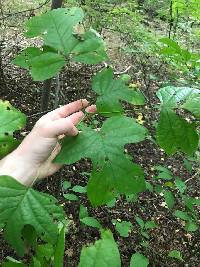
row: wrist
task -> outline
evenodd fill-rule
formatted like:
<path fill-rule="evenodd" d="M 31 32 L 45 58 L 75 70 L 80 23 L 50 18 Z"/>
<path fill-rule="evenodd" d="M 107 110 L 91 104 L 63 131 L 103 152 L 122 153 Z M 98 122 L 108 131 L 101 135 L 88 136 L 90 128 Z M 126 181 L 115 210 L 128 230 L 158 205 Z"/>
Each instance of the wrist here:
<path fill-rule="evenodd" d="M 23 156 L 18 155 L 17 150 L 15 150 L 0 161 L 0 175 L 5 175 L 10 176 L 16 180 L 20 183 L 26 186 L 31 186 L 34 180 L 34 175 L 25 160 Z"/>

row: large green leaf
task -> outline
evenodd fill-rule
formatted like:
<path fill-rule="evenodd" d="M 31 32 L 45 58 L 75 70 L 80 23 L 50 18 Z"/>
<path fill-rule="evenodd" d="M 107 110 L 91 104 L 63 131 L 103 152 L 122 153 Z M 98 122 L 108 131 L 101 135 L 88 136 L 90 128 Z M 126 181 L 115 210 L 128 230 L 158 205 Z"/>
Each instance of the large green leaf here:
<path fill-rule="evenodd" d="M 4 232 L 6 240 L 15 248 L 19 255 L 24 255 L 24 244 L 21 237 L 21 232 L 25 225 L 29 225 L 33 226 L 42 239 L 51 243 L 56 243 L 58 231 L 57 226 L 53 221 L 64 218 L 64 216 L 62 208 L 56 205 L 56 199 L 46 194 L 37 192 L 31 188 L 27 188 L 12 178 L 7 176 L 0 176 L 0 225 L 4 224 Z"/>
<path fill-rule="evenodd" d="M 118 155 L 120 156 L 124 150 L 124 145 L 128 143 L 136 143 L 144 140 L 146 136 L 147 132 L 146 128 L 136 123 L 134 119 L 123 116 L 117 117 L 112 117 L 106 120 L 103 125 L 100 131 L 96 131 L 91 128 L 84 125 L 81 127 L 82 132 L 78 135 L 74 137 L 68 137 L 64 138 L 62 144 L 62 148 L 60 152 L 56 158 L 56 162 L 68 164 L 72 164 L 79 160 L 83 158 L 91 158 L 94 164 L 104 163 L 100 165 L 102 165 L 109 160 L 115 161 Z"/>
<path fill-rule="evenodd" d="M 99 37 L 97 35 L 95 31 L 91 30 L 87 32 L 86 32 L 84 36 L 84 41 L 80 42 L 76 45 L 72 51 L 72 60 L 83 63 L 88 64 L 95 64 L 99 63 L 108 59 L 105 49 L 105 46 L 103 40 Z"/>
<path fill-rule="evenodd" d="M 118 154 L 117 156 L 112 158 L 112 159 L 107 161 L 102 168 L 100 167 L 93 171 L 89 180 L 87 188 L 88 197 L 91 203 L 95 206 L 105 204 L 109 201 L 113 199 L 118 193 L 133 194 L 141 192 L 146 189 L 143 170 L 136 164 L 134 164 L 122 154 Z"/>
<path fill-rule="evenodd" d="M 195 125 L 188 122 L 181 118 L 172 110 L 167 108 L 163 108 L 160 114 L 160 118 L 157 127 L 157 141 L 159 145 L 163 148 L 168 155 L 171 155 L 175 153 L 179 150 L 180 150 L 189 155 L 190 155 L 196 151 L 198 147 L 198 135 L 196 131 Z"/>
<path fill-rule="evenodd" d="M 52 10 L 46 13 L 39 16 L 34 17 L 27 22 L 27 29 L 26 36 L 31 37 L 42 36 L 44 41 L 44 45 L 51 47 L 66 56 L 71 55 L 70 58 L 76 61 L 88 64 L 96 64 L 103 61 L 107 59 L 104 44 L 101 38 L 94 30 L 90 30 L 81 34 L 81 39 L 77 29 L 80 25 L 81 28 L 81 23 L 84 17 L 83 10 L 80 8 L 73 8 L 69 9 L 65 8 L 59 8 L 61 9 Z"/>
<path fill-rule="evenodd" d="M 143 174 L 143 172 L 140 167 L 132 163 L 123 153 L 125 143 L 136 143 L 144 140 L 147 132 L 145 128 L 137 123 L 132 119 L 127 117 L 120 116 L 110 118 L 104 123 L 100 131 L 95 131 L 89 127 L 83 126 L 82 131 L 77 137 L 66 137 L 63 142 L 61 151 L 55 161 L 61 163 L 71 164 L 83 158 L 91 158 L 93 163 L 94 169 L 90 178 L 89 183 L 87 188 L 88 196 L 93 205 L 103 204 L 112 199 L 113 199 L 113 190 L 120 193 L 133 193 L 140 192 L 145 189 L 145 184 Z"/>
<path fill-rule="evenodd" d="M 119 251 L 112 234 L 110 231 L 103 231 L 101 235 L 101 239 L 95 242 L 95 244 L 89 247 L 84 247 L 81 252 L 79 267 L 111 267 L 109 266 L 120 267 L 121 263 Z"/>
<path fill-rule="evenodd" d="M 119 100 L 123 100 L 136 105 L 143 105 L 144 103 L 144 97 L 141 93 L 141 92 L 131 89 L 125 85 L 125 82 L 121 79 L 114 79 L 114 76 L 112 68 L 105 68 L 94 77 L 92 85 L 93 90 L 99 95 L 96 103 L 98 112 L 102 113 L 104 115 L 108 115 L 108 116 L 113 113 L 115 114 L 122 113 L 123 111 L 122 105 L 120 104 Z"/>
<path fill-rule="evenodd" d="M 82 22 L 84 16 L 83 12 L 81 8 L 70 8 L 72 9 L 64 8 L 60 8 L 53 10 L 49 11 L 39 16 L 32 17 L 26 24 L 27 31 L 25 35 L 28 37 L 33 37 L 42 36 L 44 40 L 45 45 L 52 47 L 57 50 L 67 55 L 73 49 L 75 45 L 79 43 L 78 39 L 73 36 L 74 28 L 79 22 Z"/>
<path fill-rule="evenodd" d="M 159 91 L 158 89 L 157 95 L 162 105 L 168 108 L 175 108 L 179 102 L 184 101 L 189 98 L 192 94 L 199 94 L 200 92 L 200 90 L 194 88 L 184 87 L 180 87 L 169 86 L 162 88 Z"/>
<path fill-rule="evenodd" d="M 197 117 L 199 118 L 200 116 L 200 91 L 199 89 L 199 94 L 192 94 L 182 106 L 185 109 L 191 112 Z"/>
<path fill-rule="evenodd" d="M 13 138 L 13 132 L 20 129 L 24 127 L 26 123 L 26 117 L 24 114 L 12 107 L 8 101 L 0 101 L 0 158 L 4 156 L 13 150 L 19 143 L 16 139 Z"/>
<path fill-rule="evenodd" d="M 14 64 L 29 70 L 33 78 L 33 80 L 37 81 L 41 81 L 47 79 L 48 79 L 56 75 L 62 68 L 65 64 L 65 58 L 61 55 L 58 54 L 54 52 L 44 52 L 38 48 L 30 47 L 24 50 L 12 61 Z"/>

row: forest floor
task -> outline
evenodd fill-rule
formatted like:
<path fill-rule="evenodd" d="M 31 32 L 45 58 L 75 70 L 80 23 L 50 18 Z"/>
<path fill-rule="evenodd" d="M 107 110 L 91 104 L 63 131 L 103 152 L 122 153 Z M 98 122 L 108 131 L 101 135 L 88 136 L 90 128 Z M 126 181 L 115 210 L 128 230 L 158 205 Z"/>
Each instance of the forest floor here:
<path fill-rule="evenodd" d="M 66 237 L 65 266 L 72 267 L 77 267 L 82 246 L 91 244 L 100 237 L 98 230 L 81 224 L 79 218 L 79 211 L 80 203 L 87 207 L 90 215 L 98 219 L 104 228 L 111 229 L 119 246 L 123 267 L 128 267 L 130 262 L 131 255 L 136 251 L 140 251 L 150 259 L 150 267 L 156 266 L 161 267 L 176 267 L 180 266 L 191 267 L 200 267 L 200 232 L 199 230 L 194 233 L 187 233 L 183 228 L 184 226 L 181 221 L 177 219 L 165 204 L 163 195 L 158 193 L 147 191 L 140 194 L 136 202 L 130 201 L 129 203 L 124 197 L 120 197 L 116 202 L 115 206 L 111 208 L 105 206 L 97 208 L 92 208 L 85 194 L 78 194 L 80 201 L 69 201 L 64 198 L 62 186 L 63 181 L 70 181 L 72 185 L 77 185 L 86 186 L 88 177 L 80 173 L 89 172 L 91 168 L 91 162 L 88 160 L 82 160 L 73 165 L 62 167 L 64 168 L 53 176 L 36 185 L 38 190 L 51 194 L 56 197 L 63 206 L 66 212 L 67 218 L 70 220 L 68 233 Z M 42 115 L 37 114 L 40 110 L 40 98 L 42 87 L 42 83 L 33 82 L 27 72 L 15 67 L 9 63 L 12 56 L 11 54 L 10 58 L 6 58 L 4 64 L 4 73 L 6 78 L 7 90 L 0 88 L 0 98 L 6 100 L 10 101 L 12 105 L 24 112 L 28 116 L 27 126 L 24 132 L 29 132 L 36 121 Z M 181 177 L 184 181 L 188 180 L 187 187 L 187 193 L 191 196 L 198 197 L 200 190 L 200 183 L 198 179 L 193 178 L 195 170 L 190 173 L 183 165 L 183 157 L 180 153 L 173 157 L 169 157 L 158 147 L 149 140 L 136 144 L 130 144 L 126 146 L 127 153 L 133 157 L 135 162 L 144 168 L 146 180 L 154 184 L 163 184 L 153 179 L 156 173 L 153 167 L 157 165 L 161 165 L 169 168 L 175 176 Z M 91 91 L 91 78 L 97 69 L 100 69 L 102 66 L 91 67 L 87 66 L 74 65 L 69 68 L 65 68 L 61 74 L 61 85 L 62 93 L 60 99 L 60 104 L 64 104 L 80 98 L 86 98 L 92 103 L 96 99 Z M 160 83 L 152 82 L 148 89 L 148 102 L 145 107 L 135 109 L 131 107 L 134 110 L 127 115 L 136 118 L 142 113 L 145 125 L 153 135 L 154 129 L 150 122 L 157 119 L 157 112 L 151 107 L 158 102 L 155 93 Z M 132 78 L 132 82 L 140 84 L 141 90 L 146 90 L 142 80 L 136 74 L 137 68 L 129 58 L 118 57 L 117 53 L 111 55 L 116 71 L 121 71 L 131 64 L 133 69 L 129 72 Z M 135 221 L 135 215 L 140 216 L 144 221 L 152 219 L 158 224 L 158 227 L 150 231 L 149 247 L 145 248 L 139 245 L 145 238 L 141 236 L 138 225 Z M 117 219 L 131 221 L 134 226 L 128 238 L 120 237 L 116 231 L 111 219 Z M 0 262 L 7 256 L 15 257 L 15 254 L 4 241 L 2 235 L 0 235 Z M 170 251 L 175 249 L 178 250 L 183 254 L 184 262 L 182 262 L 172 259 L 167 256 Z M 182 209 L 181 204 L 177 201 L 175 208 Z M 15 53 L 22 48 L 16 47 Z M 160 74 L 164 77 L 166 73 Z M 53 105 L 52 101 L 50 109 Z"/>

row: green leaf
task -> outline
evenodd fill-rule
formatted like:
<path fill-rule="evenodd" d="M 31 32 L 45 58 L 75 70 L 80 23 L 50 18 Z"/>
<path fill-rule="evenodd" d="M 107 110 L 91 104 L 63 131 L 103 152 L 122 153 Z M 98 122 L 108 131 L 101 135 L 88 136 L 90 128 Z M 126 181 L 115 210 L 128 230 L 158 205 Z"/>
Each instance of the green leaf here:
<path fill-rule="evenodd" d="M 64 191 L 65 189 L 65 191 L 71 187 L 71 182 L 67 181 L 64 181 L 62 187 Z"/>
<path fill-rule="evenodd" d="M 14 131 L 22 129 L 25 126 L 26 122 L 26 116 L 22 113 L 13 107 L 12 107 L 8 101 L 1 101 L 0 99 L 0 158 L 1 158 L 13 150 L 19 143 L 13 136 Z"/>
<path fill-rule="evenodd" d="M 190 96 L 187 100 L 182 106 L 182 108 L 183 108 L 189 111 L 195 115 L 195 116 L 199 118 L 200 116 L 200 91 L 199 89 L 199 94 L 194 94 Z"/>
<path fill-rule="evenodd" d="M 187 99 L 193 94 L 199 94 L 199 92 L 200 90 L 194 88 L 184 87 L 180 87 L 168 86 L 163 88 L 162 87 L 159 91 L 158 89 L 157 93 L 156 93 L 162 105 L 168 108 L 176 108 L 178 103 Z"/>
<path fill-rule="evenodd" d="M 99 229 L 103 227 L 101 225 L 98 221 L 98 220 L 92 217 L 85 217 L 79 220 L 81 221 L 81 222 L 88 226 L 94 227 L 95 228 L 99 228 Z"/>
<path fill-rule="evenodd" d="M 16 56 L 14 60 L 13 59 L 12 63 L 23 68 L 28 69 L 30 68 L 31 64 L 31 60 L 36 57 L 40 56 L 42 54 L 42 50 L 38 49 L 40 48 L 33 47 L 29 47 L 25 49 L 20 53 L 20 54 Z"/>
<path fill-rule="evenodd" d="M 34 227 L 36 231 L 42 238 L 42 239 L 51 243 L 55 243 L 57 239 L 57 225 L 53 223 L 53 220 L 64 219 L 64 214 L 62 208 L 56 205 L 56 199 L 46 194 L 37 192 L 31 188 L 28 188 L 22 185 L 12 178 L 7 176 L 0 176 L 0 224 L 4 224 L 4 229 L 5 239 L 15 248 L 19 255 L 24 255 L 24 244 L 21 238 L 21 232 L 24 226 L 28 224 Z"/>
<path fill-rule="evenodd" d="M 191 173 L 192 171 L 193 165 L 189 160 L 185 159 L 184 160 L 184 165 L 187 170 Z"/>
<path fill-rule="evenodd" d="M 33 78 L 33 80 L 38 81 L 42 81 L 50 78 L 56 75 L 62 68 L 65 64 L 65 58 L 61 55 L 55 52 L 44 52 L 38 48 L 30 47 L 22 51 L 12 62 L 13 63 L 19 66 L 29 70 Z"/>
<path fill-rule="evenodd" d="M 47 244 L 42 244 L 37 246 L 36 254 L 36 258 L 41 264 L 42 267 L 43 263 L 45 263 L 50 260 L 53 255 L 54 251 L 53 246 L 49 243 L 45 243 Z"/>
<path fill-rule="evenodd" d="M 99 63 L 108 59 L 107 55 L 105 51 L 105 46 L 103 40 L 98 36 L 97 35 L 95 31 L 89 30 L 91 31 L 86 32 L 84 36 L 83 37 L 84 39 L 85 40 L 76 45 L 72 51 L 72 60 L 83 63 L 88 64 L 95 64 Z"/>
<path fill-rule="evenodd" d="M 159 173 L 157 177 L 155 177 L 156 179 L 171 180 L 173 177 L 173 173 L 169 170 L 166 168 L 162 166 L 158 165 L 159 166 L 155 166 L 155 170 L 159 171 Z"/>
<path fill-rule="evenodd" d="M 144 102 L 144 97 L 141 93 L 141 92 L 131 89 L 125 85 L 124 81 L 120 79 L 114 79 L 113 69 L 109 68 L 105 68 L 107 69 L 104 69 L 100 72 L 93 78 L 92 87 L 95 92 L 99 95 L 97 99 L 96 106 L 97 104 L 97 111 L 106 116 L 114 115 L 118 115 L 123 112 L 123 110 L 122 106 L 119 102 L 119 100 L 123 100 L 135 105 L 143 105 L 145 101 Z"/>
<path fill-rule="evenodd" d="M 198 145 L 198 142 L 199 138 L 195 128 L 195 125 L 189 123 L 183 119 L 176 115 L 176 113 L 171 110 L 167 108 L 163 108 L 161 111 L 159 121 L 157 127 L 157 141 L 159 145 L 163 148 L 168 155 L 171 155 L 175 153 L 179 150 L 180 150 L 189 155 L 193 154 L 197 149 Z"/>
<path fill-rule="evenodd" d="M 168 257 L 174 258 L 179 260 L 182 261 L 183 261 L 183 259 L 180 251 L 176 250 L 173 250 L 169 252 Z"/>
<path fill-rule="evenodd" d="M 123 153 L 125 143 L 135 143 L 144 140 L 147 132 L 145 128 L 135 122 L 133 119 L 119 116 L 110 118 L 104 123 L 100 131 L 95 131 L 89 127 L 83 125 L 81 133 L 75 137 L 67 137 L 63 139 L 62 148 L 55 161 L 61 163 L 71 164 L 83 158 L 91 158 L 93 163 L 94 169 L 91 175 L 87 188 L 88 196 L 93 205 L 104 204 L 113 199 L 117 192 L 130 194 L 133 193 L 137 193 L 145 190 L 145 183 L 142 169 L 137 165 L 132 163 Z"/>
<path fill-rule="evenodd" d="M 185 226 L 186 227 L 184 227 L 186 231 L 190 232 L 194 232 L 198 230 L 199 228 L 199 227 L 196 223 L 192 221 L 188 221 Z"/>
<path fill-rule="evenodd" d="M 142 218 L 141 218 L 137 216 L 136 215 L 136 219 L 135 217 L 137 223 L 138 223 L 139 226 L 143 229 L 145 227 L 145 223 Z"/>
<path fill-rule="evenodd" d="M 87 191 L 86 187 L 81 186 L 77 185 L 75 186 L 71 189 L 71 190 L 77 193 L 86 193 Z"/>
<path fill-rule="evenodd" d="M 71 201 L 77 201 L 79 199 L 75 194 L 65 193 L 67 194 L 63 194 L 64 198 Z"/>
<path fill-rule="evenodd" d="M 64 259 L 65 243 L 65 227 L 63 226 L 60 231 L 58 239 L 55 250 L 54 257 L 53 267 L 63 267 Z"/>
<path fill-rule="evenodd" d="M 138 253 L 133 254 L 131 258 L 130 267 L 147 267 L 149 264 L 149 260 L 143 255 L 137 252 Z"/>
<path fill-rule="evenodd" d="M 149 232 L 143 231 L 141 231 L 141 235 L 147 239 L 151 238 L 150 237 L 148 233 Z"/>
<path fill-rule="evenodd" d="M 44 53 L 37 57 L 34 57 L 30 62 L 31 66 L 30 67 L 30 72 L 32 76 L 34 81 L 42 81 L 53 77 L 58 73 L 59 73 L 62 68 L 65 64 L 65 60 L 63 56 L 55 53 L 49 52 L 48 53 Z"/>
<path fill-rule="evenodd" d="M 91 29 L 88 31 L 81 34 L 81 39 L 79 33 L 76 32 L 76 28 L 80 26 L 84 16 L 82 8 L 73 8 L 69 9 L 65 8 L 61 8 L 59 9 L 49 11 L 42 15 L 31 18 L 27 23 L 27 29 L 26 36 L 29 37 L 43 36 L 45 46 L 48 46 L 58 51 L 63 55 L 68 56 L 72 60 L 80 62 L 87 64 L 96 64 L 108 59 L 107 55 L 105 51 L 105 46 L 100 36 L 96 31 Z"/>
<path fill-rule="evenodd" d="M 164 193 L 164 195 L 165 201 L 169 209 L 172 209 L 173 208 L 175 203 L 175 199 L 173 193 L 170 191 L 165 190 Z"/>
<path fill-rule="evenodd" d="M 82 219 L 86 217 L 89 217 L 88 212 L 86 207 L 84 207 L 81 203 L 79 213 L 79 219 Z"/>
<path fill-rule="evenodd" d="M 175 184 L 179 191 L 179 192 L 183 194 L 185 191 L 187 187 L 185 181 L 184 183 L 181 179 L 177 178 L 175 180 Z"/>
<path fill-rule="evenodd" d="M 121 263 L 119 251 L 112 234 L 111 232 L 107 230 L 108 231 L 102 231 L 101 238 L 101 239 L 95 242 L 95 244 L 89 247 L 83 247 L 82 251 L 81 252 L 79 267 L 108 267 L 110 266 L 121 267 Z"/>
<path fill-rule="evenodd" d="M 169 38 L 162 38 L 158 40 L 160 41 L 158 42 L 160 42 L 167 45 L 173 49 L 178 52 L 181 52 L 181 48 L 176 42 Z"/>
<path fill-rule="evenodd" d="M 145 228 L 146 230 L 151 229 L 153 229 L 159 226 L 153 221 L 147 221 L 145 224 Z"/>
<path fill-rule="evenodd" d="M 82 22 L 84 16 L 83 12 L 81 8 L 73 8 L 69 9 L 65 8 L 58 8 L 60 9 L 55 9 L 47 12 L 39 16 L 32 17 L 26 24 L 27 31 L 25 35 L 27 37 L 33 37 L 42 36 L 44 40 L 44 44 L 53 48 L 67 55 L 71 51 L 73 47 L 79 43 L 78 39 L 74 37 L 73 33 L 74 31 L 74 27 L 80 22 Z"/>
<path fill-rule="evenodd" d="M 119 193 L 131 194 L 135 194 L 140 192 L 145 191 L 146 187 L 144 179 L 144 175 L 142 169 L 138 165 L 134 164 L 124 157 L 123 153 L 122 155 L 111 161 L 105 164 L 102 168 L 92 172 L 91 176 L 88 183 L 87 189 L 88 197 L 93 206 L 105 204 L 109 201 L 115 196 Z"/>
<path fill-rule="evenodd" d="M 117 231 L 120 235 L 120 236 L 124 237 L 128 237 L 131 230 L 133 226 L 131 222 L 127 221 L 118 222 L 117 220 L 115 227 Z"/>
<path fill-rule="evenodd" d="M 2 267 L 26 267 L 26 265 L 12 258 L 8 257 L 7 256 L 7 261 L 2 263 Z"/>
<path fill-rule="evenodd" d="M 106 204 L 107 207 L 111 208 L 115 206 L 116 202 L 116 198 L 115 198 L 111 200 L 107 203 Z"/>
<path fill-rule="evenodd" d="M 189 221 L 191 219 L 187 212 L 179 211 L 181 210 L 176 210 L 174 214 L 176 217 L 181 219 L 185 221 Z"/>

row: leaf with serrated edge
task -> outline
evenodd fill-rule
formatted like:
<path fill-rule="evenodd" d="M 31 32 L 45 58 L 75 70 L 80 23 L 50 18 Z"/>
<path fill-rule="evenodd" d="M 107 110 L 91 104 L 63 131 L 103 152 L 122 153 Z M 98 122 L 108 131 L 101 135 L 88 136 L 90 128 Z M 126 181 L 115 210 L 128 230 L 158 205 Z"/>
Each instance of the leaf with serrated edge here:
<path fill-rule="evenodd" d="M 163 148 L 168 155 L 171 155 L 175 153 L 179 150 L 180 150 L 189 155 L 193 154 L 197 149 L 198 145 L 198 142 L 199 138 L 194 124 L 191 124 L 186 121 L 178 116 L 177 114 L 170 109 L 164 107 L 161 111 L 159 121 L 157 127 L 157 141 L 159 145 Z"/>
<path fill-rule="evenodd" d="M 5 239 L 15 248 L 19 255 L 24 255 L 24 246 L 23 242 L 21 238 L 21 232 L 23 228 L 26 224 L 33 226 L 42 239 L 51 243 L 55 243 L 57 239 L 57 225 L 53 223 L 53 220 L 59 220 L 64 218 L 64 214 L 62 208 L 56 205 L 56 199 L 46 194 L 37 192 L 31 188 L 28 188 L 22 185 L 12 178 L 8 176 L 0 176 L 0 225 L 3 224 L 4 226 Z"/>
<path fill-rule="evenodd" d="M 145 128 L 137 123 L 132 119 L 127 117 L 122 116 L 109 118 L 104 124 L 99 132 L 95 131 L 88 127 L 84 126 L 82 127 L 82 131 L 78 136 L 65 138 L 62 144 L 62 148 L 56 159 L 56 162 L 61 163 L 71 164 L 83 158 L 91 158 L 94 166 L 94 170 L 92 173 L 87 190 L 89 197 L 94 206 L 98 203 L 104 204 L 113 198 L 113 189 L 121 193 L 135 193 L 140 192 L 145 189 L 145 184 L 142 171 L 140 167 L 134 164 L 128 159 L 123 154 L 125 144 L 139 142 L 144 140 L 147 132 Z M 95 198 L 95 193 L 99 195 Z M 96 183 L 92 183 L 94 179 Z M 99 193 L 104 191 L 104 193 Z"/>
<path fill-rule="evenodd" d="M 190 97 L 191 95 L 196 93 L 199 94 L 200 92 L 200 90 L 193 88 L 186 87 L 182 87 L 166 86 L 168 87 L 164 87 L 158 90 L 158 92 L 156 93 L 162 105 L 167 107 L 168 108 L 175 108 L 179 102 L 184 101 Z"/>
<path fill-rule="evenodd" d="M 19 143 L 20 142 L 13 138 L 13 135 L 14 131 L 22 129 L 25 126 L 26 122 L 26 116 L 22 113 L 13 107 L 12 107 L 8 101 L 0 101 L 0 158 L 4 156 L 13 150 Z"/>
<path fill-rule="evenodd" d="M 75 28 L 77 24 L 82 22 L 84 17 L 83 10 L 80 8 L 75 7 L 70 9 L 65 8 L 61 8 L 54 10 L 49 11 L 44 14 L 32 18 L 28 21 L 26 25 L 27 29 L 26 36 L 31 37 L 42 36 L 44 40 L 45 45 L 57 50 L 63 55 L 70 56 L 72 60 L 80 62 L 87 64 L 96 64 L 108 59 L 105 50 L 105 46 L 101 38 L 95 31 L 91 29 L 83 34 L 82 38 L 80 40 L 75 32 Z"/>
<path fill-rule="evenodd" d="M 196 117 L 200 118 L 200 91 L 199 89 L 199 94 L 194 94 L 190 96 L 187 100 L 182 106 L 182 108 L 183 108 L 189 111 L 195 115 Z"/>
<path fill-rule="evenodd" d="M 89 247 L 83 247 L 82 252 L 81 250 L 80 262 L 78 266 L 79 267 L 106 267 L 108 266 L 121 267 L 121 263 L 119 251 L 116 243 L 111 232 L 107 230 L 108 231 L 102 231 L 101 235 L 101 239 L 95 242 L 95 244 Z"/>
<path fill-rule="evenodd" d="M 112 68 L 108 68 L 104 69 L 100 72 L 93 78 L 92 87 L 95 92 L 99 95 L 97 99 L 96 106 L 97 104 L 97 111 L 101 113 L 103 115 L 108 116 L 114 114 L 118 115 L 123 112 L 123 110 L 122 106 L 119 102 L 119 100 L 123 100 L 136 105 L 142 105 L 145 103 L 144 98 L 144 96 L 138 91 L 130 89 L 125 83 L 122 79 L 114 79 L 114 74 Z"/>

